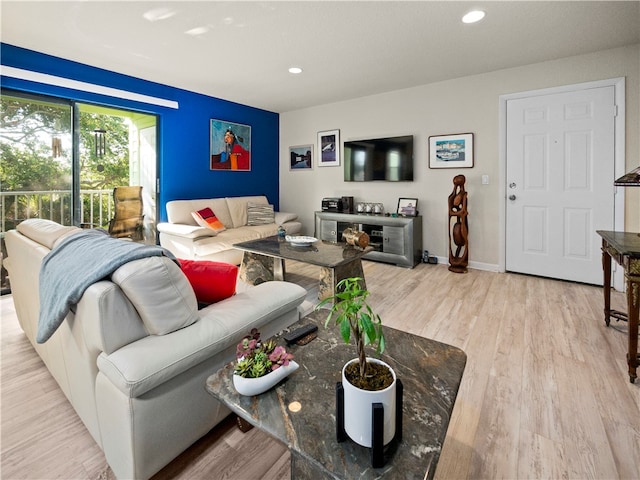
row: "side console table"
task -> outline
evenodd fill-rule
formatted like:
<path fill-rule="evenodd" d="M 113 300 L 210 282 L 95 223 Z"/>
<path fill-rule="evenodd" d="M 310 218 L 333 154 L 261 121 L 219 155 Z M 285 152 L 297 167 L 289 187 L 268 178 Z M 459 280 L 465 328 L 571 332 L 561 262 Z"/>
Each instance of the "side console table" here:
<path fill-rule="evenodd" d="M 412 268 L 422 261 L 422 217 L 394 217 L 381 215 L 326 212 L 315 212 L 315 237 L 325 241 L 334 242 L 340 242 L 342 233 L 345 229 L 350 227 L 367 233 L 371 239 L 369 245 L 374 249 L 363 257 L 365 259 L 395 264 L 401 266 Z"/>
<path fill-rule="evenodd" d="M 634 384 L 637 377 L 637 367 L 639 362 L 638 347 L 638 326 L 640 307 L 640 234 L 627 232 L 605 231 L 596 231 L 602 238 L 602 259 L 604 274 L 604 310 L 605 322 L 608 327 L 611 317 L 617 320 L 628 321 L 628 350 L 627 357 L 630 382 Z M 625 269 L 626 291 L 628 308 L 626 313 L 610 309 L 611 267 L 612 258 Z"/>

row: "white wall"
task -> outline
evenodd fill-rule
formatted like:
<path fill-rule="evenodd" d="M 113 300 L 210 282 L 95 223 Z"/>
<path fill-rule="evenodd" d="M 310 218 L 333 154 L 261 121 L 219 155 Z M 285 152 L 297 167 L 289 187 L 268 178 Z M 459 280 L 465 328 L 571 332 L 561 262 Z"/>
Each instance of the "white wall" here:
<path fill-rule="evenodd" d="M 284 113 L 280 117 L 280 210 L 298 212 L 306 234 L 313 234 L 314 224 L 313 212 L 319 210 L 323 197 L 350 195 L 357 201 L 383 202 L 387 211 L 395 211 L 399 196 L 419 198 L 419 209 L 423 217 L 423 248 L 442 258 L 448 258 L 448 215 L 447 198 L 453 189 L 452 178 L 460 172 L 467 177 L 466 188 L 468 192 L 470 267 L 496 269 L 499 261 L 499 99 L 499 95 L 626 76 L 626 162 L 628 171 L 640 164 L 640 45 L 627 47 L 479 75 Z M 341 143 L 345 140 L 414 134 L 414 181 L 401 183 L 367 182 L 361 183 L 343 182 L 343 167 L 317 167 L 317 131 L 340 129 Z M 469 169 L 428 169 L 428 138 L 433 135 L 463 133 L 474 133 L 475 153 L 475 166 Z M 290 171 L 288 146 L 314 144 L 314 166 L 312 170 Z M 626 188 L 626 231 L 640 231 L 640 188 Z M 481 185 L 481 175 L 489 175 L 489 185 Z"/>

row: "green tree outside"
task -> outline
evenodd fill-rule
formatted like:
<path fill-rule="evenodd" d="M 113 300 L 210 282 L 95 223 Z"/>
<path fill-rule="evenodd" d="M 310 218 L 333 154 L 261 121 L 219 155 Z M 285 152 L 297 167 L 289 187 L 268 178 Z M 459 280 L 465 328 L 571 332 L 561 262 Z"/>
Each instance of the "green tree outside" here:
<path fill-rule="evenodd" d="M 64 224 L 71 224 L 71 164 L 72 152 L 71 129 L 71 106 L 3 95 L 0 100 L 0 192 L 32 191 L 59 191 L 45 196 L 19 196 L 17 206 L 13 195 L 4 196 L 3 209 L 6 229 L 13 228 L 21 219 L 29 217 L 49 218 Z M 105 109 L 80 106 L 80 137 L 79 150 L 81 190 L 105 190 L 129 183 L 129 121 L 126 117 L 106 114 L 96 111 Z M 108 196 L 95 195 L 92 203 L 89 195 L 82 195 L 84 217 L 89 218 L 93 207 L 93 218 L 98 218 L 99 211 L 107 212 L 112 199 Z M 94 130 L 101 129 L 106 131 L 106 147 L 104 156 L 96 155 Z M 60 139 L 61 153 L 54 157 L 53 138 Z"/>

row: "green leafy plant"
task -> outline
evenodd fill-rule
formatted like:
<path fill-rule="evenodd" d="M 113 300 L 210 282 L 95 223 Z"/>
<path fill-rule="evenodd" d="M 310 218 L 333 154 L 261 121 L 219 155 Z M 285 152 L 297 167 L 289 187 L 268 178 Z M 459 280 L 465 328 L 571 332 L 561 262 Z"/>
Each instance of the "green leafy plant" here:
<path fill-rule="evenodd" d="M 276 344 L 273 340 L 263 342 L 260 337 L 260 332 L 254 328 L 249 335 L 245 336 L 237 346 L 236 353 L 237 362 L 233 372 L 241 377 L 250 378 L 257 378 L 265 375 L 277 369 L 282 366 L 287 366 L 294 356 L 287 352 L 285 348 Z"/>
<path fill-rule="evenodd" d="M 376 351 L 379 355 L 385 350 L 385 343 L 381 320 L 378 314 L 374 313 L 367 301 L 370 292 L 362 287 L 364 280 L 358 276 L 341 280 L 336 286 L 336 293 L 331 297 L 325 299 L 316 306 L 316 311 L 329 303 L 333 303 L 325 323 L 325 328 L 333 318 L 335 324 L 339 326 L 341 335 L 346 344 L 350 343 L 351 336 L 354 337 L 358 354 L 360 377 L 364 378 L 367 374 L 368 365 L 366 361 L 365 346 L 371 345 L 376 347 Z"/>

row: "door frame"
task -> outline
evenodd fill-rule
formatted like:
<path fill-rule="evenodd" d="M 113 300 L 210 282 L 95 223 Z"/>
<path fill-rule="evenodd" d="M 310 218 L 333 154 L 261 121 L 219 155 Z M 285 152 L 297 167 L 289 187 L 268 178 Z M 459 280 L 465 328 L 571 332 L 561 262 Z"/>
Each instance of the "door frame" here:
<path fill-rule="evenodd" d="M 611 186 L 614 197 L 614 231 L 624 231 L 624 209 L 625 201 L 624 188 L 615 188 L 612 181 L 626 173 L 625 137 L 625 77 L 619 77 L 610 79 L 580 83 L 507 94 L 499 96 L 499 237 L 499 259 L 498 268 L 500 272 L 506 272 L 506 198 L 507 190 L 506 186 L 507 114 L 507 102 L 511 100 L 529 97 L 571 92 L 609 86 L 614 86 L 614 99 L 617 110 L 614 120 L 614 178 L 611 182 Z M 623 291 L 624 283 L 621 269 L 614 265 L 613 285 L 616 290 Z"/>

